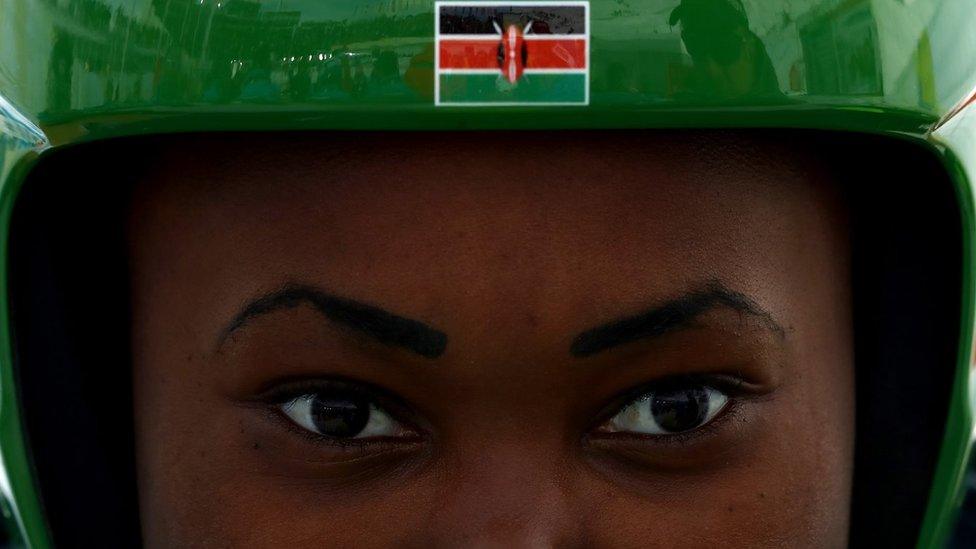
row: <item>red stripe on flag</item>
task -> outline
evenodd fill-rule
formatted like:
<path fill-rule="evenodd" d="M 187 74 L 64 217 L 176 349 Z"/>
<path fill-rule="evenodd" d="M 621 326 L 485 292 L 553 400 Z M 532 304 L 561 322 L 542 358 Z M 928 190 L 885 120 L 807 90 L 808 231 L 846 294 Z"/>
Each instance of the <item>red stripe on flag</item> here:
<path fill-rule="evenodd" d="M 498 49 L 500 45 L 500 39 L 482 40 L 441 40 L 440 47 L 440 68 L 471 69 L 500 69 L 498 58 Z"/>
<path fill-rule="evenodd" d="M 550 39 L 536 39 L 523 42 L 527 50 L 525 69 L 579 69 L 586 68 L 586 40 Z M 497 56 L 501 39 L 481 40 L 450 40 L 442 38 L 440 45 L 440 68 L 449 69 L 500 69 Z"/>
<path fill-rule="evenodd" d="M 586 40 L 573 40 L 546 39 L 526 41 L 527 52 L 526 69 L 542 68 L 565 69 L 579 69 L 586 68 Z"/>

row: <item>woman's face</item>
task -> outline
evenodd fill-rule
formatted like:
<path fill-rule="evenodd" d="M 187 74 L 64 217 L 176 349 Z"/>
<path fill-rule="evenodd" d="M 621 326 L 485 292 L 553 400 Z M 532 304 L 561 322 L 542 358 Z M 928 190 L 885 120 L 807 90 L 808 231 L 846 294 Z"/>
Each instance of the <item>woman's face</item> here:
<path fill-rule="evenodd" d="M 847 235 L 843 202 L 814 156 L 773 141 L 737 134 L 417 134 L 194 138 L 164 152 L 134 199 L 131 221 L 137 450 L 143 531 L 149 546 L 522 547 L 840 547 L 846 543 L 853 453 L 853 373 Z"/>

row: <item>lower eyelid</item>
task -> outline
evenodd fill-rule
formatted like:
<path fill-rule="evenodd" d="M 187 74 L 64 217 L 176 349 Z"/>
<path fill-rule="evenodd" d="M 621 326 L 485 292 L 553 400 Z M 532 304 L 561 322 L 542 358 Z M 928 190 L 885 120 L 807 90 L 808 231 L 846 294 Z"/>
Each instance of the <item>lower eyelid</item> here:
<path fill-rule="evenodd" d="M 736 415 L 743 404 L 738 397 L 728 396 L 727 402 L 714 418 L 699 427 L 684 432 L 660 434 L 650 434 L 627 431 L 601 431 L 597 428 L 586 435 L 588 439 L 643 441 L 649 444 L 662 445 L 672 445 L 689 443 L 698 438 L 703 438 L 712 434 L 717 430 L 722 428 L 726 422 L 734 420 Z"/>
<path fill-rule="evenodd" d="M 422 442 L 423 438 L 419 433 L 411 429 L 406 429 L 402 436 L 388 437 L 342 438 L 331 437 L 313 432 L 298 425 L 281 411 L 278 406 L 270 408 L 264 408 L 264 417 L 268 419 L 277 427 L 283 427 L 289 434 L 293 434 L 312 444 L 328 446 L 334 448 L 362 448 L 372 446 L 381 446 L 390 447 L 396 445 L 412 444 Z"/>

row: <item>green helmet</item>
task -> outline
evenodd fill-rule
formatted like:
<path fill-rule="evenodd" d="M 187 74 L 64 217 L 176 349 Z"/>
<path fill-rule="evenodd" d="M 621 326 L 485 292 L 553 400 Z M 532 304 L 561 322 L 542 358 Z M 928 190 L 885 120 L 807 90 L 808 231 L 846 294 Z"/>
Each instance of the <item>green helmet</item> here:
<path fill-rule="evenodd" d="M 918 547 L 941 547 L 949 537 L 959 507 L 973 431 L 974 223 L 973 180 L 976 176 L 976 74 L 975 5 L 968 0 L 649 0 L 641 2 L 589 0 L 365 0 L 354 2 L 250 0 L 8 0 L 0 4 L 0 316 L 0 487 L 12 535 L 33 548 L 88 535 L 100 545 L 117 546 L 138 524 L 122 526 L 128 489 L 106 481 L 129 457 L 105 455 L 98 445 L 110 434 L 68 435 L 72 448 L 54 445 L 44 434 L 77 416 L 94 421 L 82 408 L 98 406 L 81 398 L 53 419 L 37 411 L 40 379 L 58 378 L 83 391 L 79 368 L 97 366 L 90 356 L 111 343 L 72 345 L 66 302 L 57 283 L 58 271 L 83 268 L 84 254 L 36 259 L 44 244 L 18 225 L 18 205 L 26 195 L 34 205 L 50 199 L 31 185 L 54 172 L 60 153 L 81 144 L 145 135 L 190 132 L 310 130 L 505 130 L 731 128 L 799 129 L 867 135 L 924 159 L 939 172 L 919 185 L 950 196 L 950 234 L 922 231 L 941 245 L 915 244 L 923 259 L 908 258 L 879 270 L 879 302 L 915 288 L 899 312 L 878 304 L 878 361 L 890 372 L 923 371 L 913 383 L 926 388 L 916 420 L 933 431 L 929 444 L 901 432 L 858 439 L 854 528 L 909 532 Z M 113 192 L 94 171 L 76 182 L 88 194 L 109 200 Z M 909 269 L 918 262 L 943 265 L 923 276 Z M 941 320 L 926 317 L 925 306 L 940 300 Z M 915 226 L 879 228 L 903 239 Z M 918 333 L 929 343 L 905 344 L 905 335 Z M 887 208 L 881 181 L 876 207 Z"/>

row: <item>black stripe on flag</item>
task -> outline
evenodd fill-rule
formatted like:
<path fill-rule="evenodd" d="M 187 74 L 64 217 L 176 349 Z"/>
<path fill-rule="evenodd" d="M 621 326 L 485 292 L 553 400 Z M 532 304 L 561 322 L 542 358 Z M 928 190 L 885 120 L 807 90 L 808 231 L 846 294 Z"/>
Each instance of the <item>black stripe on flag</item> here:
<path fill-rule="evenodd" d="M 532 20 L 531 34 L 586 34 L 584 6 L 537 5 L 502 6 L 494 5 L 481 6 L 463 5 L 441 5 L 439 14 L 440 34 L 498 34 L 493 22 L 503 29 L 514 23 L 522 29 Z"/>

